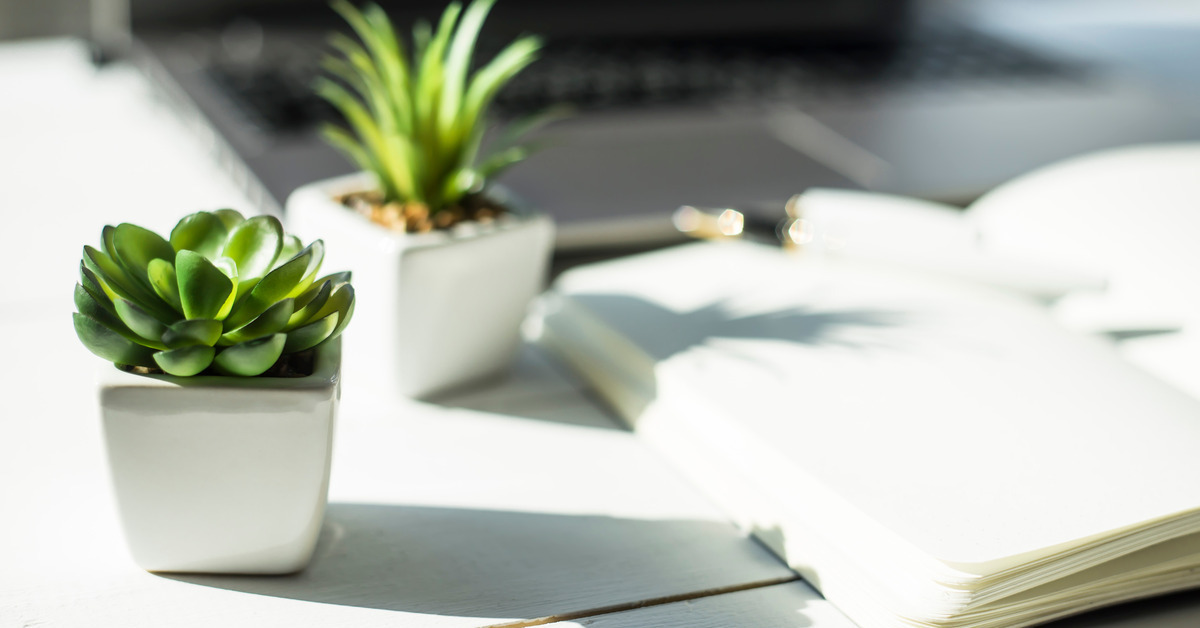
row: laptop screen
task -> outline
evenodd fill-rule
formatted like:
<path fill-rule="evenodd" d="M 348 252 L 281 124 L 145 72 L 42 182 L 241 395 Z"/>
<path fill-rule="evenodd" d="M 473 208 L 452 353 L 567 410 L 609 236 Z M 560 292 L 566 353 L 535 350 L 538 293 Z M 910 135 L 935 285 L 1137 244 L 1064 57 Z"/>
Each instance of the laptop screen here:
<path fill-rule="evenodd" d="M 744 0 L 736 3 L 723 0 L 618 0 L 562 2 L 558 0 L 501 0 L 492 11 L 484 35 L 506 39 L 524 32 L 542 34 L 549 39 L 655 37 L 681 38 L 746 37 L 784 37 L 823 45 L 838 42 L 866 43 L 891 41 L 906 22 L 908 3 L 897 0 Z M 129 0 L 133 32 L 145 30 L 175 30 L 191 28 L 220 27 L 236 20 L 253 20 L 266 27 L 330 27 L 340 23 L 326 0 Z M 434 19 L 447 4 L 442 0 L 383 0 L 379 3 L 402 25 L 420 18 Z"/>

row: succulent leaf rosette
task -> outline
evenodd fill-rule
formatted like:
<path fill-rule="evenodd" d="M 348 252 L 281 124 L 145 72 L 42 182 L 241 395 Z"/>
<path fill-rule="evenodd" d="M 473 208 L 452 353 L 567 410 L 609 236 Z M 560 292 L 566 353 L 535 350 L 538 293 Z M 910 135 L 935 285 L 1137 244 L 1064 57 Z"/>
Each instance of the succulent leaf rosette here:
<path fill-rule="evenodd" d="M 304 247 L 297 237 L 285 233 L 279 220 L 272 216 L 255 216 L 247 219 L 235 210 L 225 209 L 212 212 L 200 211 L 178 221 L 167 239 L 147 229 L 128 223 L 103 228 L 100 249 L 85 245 L 80 268 L 81 281 L 75 288 L 74 327 L 79 338 L 91 352 L 120 366 L 144 367 L 183 377 L 206 373 L 242 376 L 259 376 L 280 361 L 337 337 L 352 317 L 355 298 L 348 271 L 316 278 L 324 257 L 324 243 L 319 239 Z"/>

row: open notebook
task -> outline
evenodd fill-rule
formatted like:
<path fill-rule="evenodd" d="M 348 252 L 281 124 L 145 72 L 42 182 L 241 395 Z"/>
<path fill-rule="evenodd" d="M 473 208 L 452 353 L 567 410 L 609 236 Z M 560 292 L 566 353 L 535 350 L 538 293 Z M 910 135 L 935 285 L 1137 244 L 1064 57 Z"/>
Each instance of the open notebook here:
<path fill-rule="evenodd" d="M 1121 360 L 1105 340 L 1064 331 L 1041 302 L 1014 288 L 1028 277 L 1019 265 L 972 282 L 954 272 L 929 272 L 916 262 L 886 263 L 850 255 L 796 255 L 744 241 L 694 244 L 575 269 L 561 276 L 545 302 L 543 341 L 559 353 L 640 432 L 744 525 L 864 628 L 912 626 L 979 628 L 1024 626 L 1122 601 L 1200 585 L 1200 455 L 1200 402 Z M 1046 282 L 1029 291 L 1044 298 Z"/>

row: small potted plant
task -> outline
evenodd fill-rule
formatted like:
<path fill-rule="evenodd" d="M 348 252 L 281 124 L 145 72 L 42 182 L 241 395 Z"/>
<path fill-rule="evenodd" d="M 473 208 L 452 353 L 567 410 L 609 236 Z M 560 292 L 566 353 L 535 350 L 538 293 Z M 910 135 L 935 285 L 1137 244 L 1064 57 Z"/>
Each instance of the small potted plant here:
<path fill-rule="evenodd" d="M 131 223 L 103 229 L 100 248 L 85 246 L 75 293 L 74 327 L 86 348 L 115 365 L 104 369 L 100 384 L 100 403 L 110 469 L 124 532 L 135 562 L 150 571 L 275 574 L 298 571 L 311 559 L 323 516 L 329 475 L 332 432 L 339 397 L 340 335 L 353 314 L 355 297 L 347 272 L 318 277 L 325 250 L 320 239 L 305 247 L 272 216 L 245 218 L 234 210 L 194 213 L 180 220 L 167 238 Z"/>
<path fill-rule="evenodd" d="M 299 233 L 320 234 L 337 249 L 339 265 L 352 270 L 366 300 L 357 326 L 361 334 L 347 347 L 348 369 L 363 368 L 356 376 L 402 396 L 421 396 L 500 372 L 511 360 L 519 342 L 519 326 L 532 299 L 542 287 L 553 243 L 553 224 L 547 216 L 527 211 L 487 184 L 493 176 L 529 155 L 531 145 L 519 143 L 524 134 L 558 114 L 550 111 L 507 126 L 481 157 L 487 111 L 496 91 L 537 57 L 541 43 L 529 35 L 510 43 L 489 62 L 471 71 L 475 42 L 493 0 L 476 0 L 464 12 L 457 3 L 448 6 L 435 30 L 425 23 L 416 25 L 410 44 L 397 35 L 383 10 L 372 4 L 361 11 L 343 0 L 333 4 L 359 38 L 336 34 L 330 41 L 339 54 L 326 60 L 327 75 L 314 88 L 343 114 L 349 128 L 330 126 L 323 130 L 328 141 L 348 155 L 364 172 L 304 186 L 291 195 L 286 205 L 289 226 Z"/>

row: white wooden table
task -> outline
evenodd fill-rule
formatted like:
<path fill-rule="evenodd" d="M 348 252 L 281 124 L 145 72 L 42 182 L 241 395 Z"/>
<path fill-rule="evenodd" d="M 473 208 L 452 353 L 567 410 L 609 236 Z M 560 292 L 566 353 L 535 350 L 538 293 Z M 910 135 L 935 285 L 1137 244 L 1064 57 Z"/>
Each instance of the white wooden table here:
<path fill-rule="evenodd" d="M 92 379 L 103 363 L 77 343 L 70 323 L 71 295 L 82 244 L 96 242 L 102 224 L 130 221 L 165 231 L 184 212 L 223 206 L 249 208 L 249 203 L 212 162 L 206 145 L 154 100 L 143 79 L 121 66 L 94 73 L 80 45 L 60 41 L 0 45 L 0 169 L 5 183 L 0 314 L 5 352 L 0 363 L 0 626 L 40 626 L 517 626 L 765 626 L 851 628 L 843 616 L 754 541 L 748 539 L 634 435 L 618 427 L 571 378 L 533 346 L 525 347 L 509 379 L 426 403 L 383 399 L 347 380 L 335 446 L 329 509 L 315 559 L 307 571 L 287 577 L 160 576 L 141 571 L 126 556 L 106 475 Z M 1065 626 L 1194 626 L 1200 624 L 1200 597 L 1187 595 L 1075 620 Z"/>

